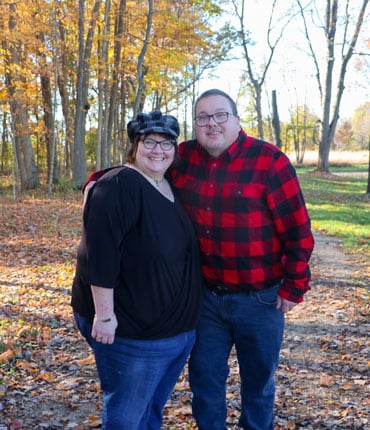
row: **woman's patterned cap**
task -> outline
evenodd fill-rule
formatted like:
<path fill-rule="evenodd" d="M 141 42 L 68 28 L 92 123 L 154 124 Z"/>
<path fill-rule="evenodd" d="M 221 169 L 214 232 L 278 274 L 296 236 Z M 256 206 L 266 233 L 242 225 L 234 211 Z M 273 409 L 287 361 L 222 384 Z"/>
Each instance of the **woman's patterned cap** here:
<path fill-rule="evenodd" d="M 180 133 L 179 123 L 175 117 L 171 115 L 164 115 L 159 111 L 155 111 L 150 113 L 139 113 L 135 119 L 131 121 L 127 124 L 127 128 L 128 136 L 131 142 L 133 142 L 138 134 L 146 134 L 153 133 L 166 134 L 177 138 Z"/>

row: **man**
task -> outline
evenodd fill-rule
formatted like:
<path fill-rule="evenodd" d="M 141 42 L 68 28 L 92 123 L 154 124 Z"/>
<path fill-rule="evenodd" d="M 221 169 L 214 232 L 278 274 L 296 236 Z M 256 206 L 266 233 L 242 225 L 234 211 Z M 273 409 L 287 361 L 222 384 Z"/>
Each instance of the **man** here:
<path fill-rule="evenodd" d="M 222 430 L 226 428 L 226 380 L 229 372 L 228 360 L 233 344 L 236 349 L 240 371 L 242 408 L 239 424 L 244 429 L 273 430 L 274 386 L 274 374 L 277 368 L 284 327 L 284 314 L 303 300 L 303 295 L 307 291 L 310 274 L 308 264 L 314 243 L 309 219 L 299 184 L 294 169 L 286 156 L 274 145 L 249 137 L 241 128 L 235 102 L 225 92 L 215 89 L 204 92 L 197 100 L 195 107 L 195 139 L 179 145 L 179 163 L 172 172 L 172 183 L 177 189 L 181 199 L 196 228 L 202 255 L 202 266 L 206 287 L 203 310 L 197 330 L 197 339 L 189 361 L 189 376 L 193 397 L 193 414 L 200 430 Z"/>
<path fill-rule="evenodd" d="M 195 104 L 195 140 L 187 141 L 179 145 L 178 163 L 171 171 L 172 184 L 177 190 L 183 204 L 195 226 L 201 249 L 203 274 L 206 286 L 203 309 L 197 331 L 197 339 L 189 361 L 189 376 L 193 397 L 193 414 L 200 430 L 226 430 L 226 382 L 229 370 L 228 361 L 232 346 L 236 349 L 240 369 L 242 410 L 239 422 L 240 427 L 250 430 L 272 430 L 275 388 L 273 375 L 277 369 L 284 328 L 284 314 L 303 300 L 303 296 L 309 288 L 310 273 L 308 263 L 314 244 L 309 218 L 296 174 L 289 160 L 276 146 L 246 135 L 241 127 L 236 105 L 229 95 L 217 89 L 211 89 L 200 95 Z M 88 179 L 93 181 L 99 177 L 99 172 Z"/>

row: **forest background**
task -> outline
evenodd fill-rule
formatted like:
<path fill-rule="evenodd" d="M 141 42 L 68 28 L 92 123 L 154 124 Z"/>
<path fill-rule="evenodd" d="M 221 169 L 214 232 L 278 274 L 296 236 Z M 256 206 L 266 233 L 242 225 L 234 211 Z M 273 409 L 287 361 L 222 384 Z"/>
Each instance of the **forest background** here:
<path fill-rule="evenodd" d="M 14 196 L 22 190 L 38 188 L 43 180 L 51 195 L 57 185 L 80 187 L 86 179 L 88 171 L 123 162 L 127 148 L 126 123 L 140 111 L 160 109 L 178 116 L 182 130 L 181 139 L 192 138 L 192 107 L 201 88 L 212 85 L 212 76 L 225 62 L 238 60 L 239 69 L 235 71 L 239 112 L 243 126 L 251 134 L 273 142 L 292 156 L 297 165 L 302 164 L 307 149 L 317 153 L 316 168 L 329 173 L 331 149 L 368 150 L 370 138 L 370 102 L 368 97 L 370 69 L 368 25 L 369 21 L 368 0 L 281 0 L 249 2 L 245 0 L 130 1 L 126 0 L 40 0 L 20 1 L 2 0 L 0 4 L 0 54 L 0 174 L 13 176 Z M 349 73 L 353 84 L 362 87 L 364 96 L 358 106 L 354 103 L 353 117 L 340 120 L 342 102 Z M 274 88 L 277 75 L 290 91 L 292 102 L 284 98 L 284 121 L 279 120 L 279 94 Z M 261 6 L 265 7 L 258 20 L 255 14 Z"/>

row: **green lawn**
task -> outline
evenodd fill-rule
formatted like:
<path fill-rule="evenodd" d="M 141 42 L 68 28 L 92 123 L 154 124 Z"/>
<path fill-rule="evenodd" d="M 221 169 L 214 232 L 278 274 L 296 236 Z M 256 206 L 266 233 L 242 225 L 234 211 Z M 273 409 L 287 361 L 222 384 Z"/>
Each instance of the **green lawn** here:
<path fill-rule="evenodd" d="M 367 175 L 349 175 L 339 176 L 338 173 L 351 172 L 366 172 L 366 166 L 354 166 L 351 168 L 345 167 L 333 167 L 330 171 L 336 175 L 319 175 L 314 173 L 307 168 L 297 169 L 298 174 L 307 205 L 310 215 L 313 229 L 327 234 L 335 236 L 342 240 L 344 248 L 350 252 L 360 252 L 370 255 L 370 202 L 365 197 L 367 182 Z"/>

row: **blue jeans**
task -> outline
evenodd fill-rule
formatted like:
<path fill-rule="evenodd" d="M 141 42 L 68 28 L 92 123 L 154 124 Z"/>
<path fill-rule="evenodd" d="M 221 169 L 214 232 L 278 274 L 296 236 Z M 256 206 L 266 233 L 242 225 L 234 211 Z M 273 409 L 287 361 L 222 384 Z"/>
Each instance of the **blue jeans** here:
<path fill-rule="evenodd" d="M 116 337 L 114 343 L 109 345 L 97 342 L 91 336 L 92 327 L 84 318 L 75 312 L 75 318 L 77 326 L 92 348 L 94 353 L 103 395 L 102 430 L 159 430 L 162 422 L 163 408 L 172 391 L 185 364 L 195 340 L 195 330 L 183 333 L 174 337 L 155 340 L 140 340 Z"/>
<path fill-rule="evenodd" d="M 201 318 L 197 328 L 197 338 L 189 360 L 189 373 L 190 385 L 193 392 L 193 414 L 200 430 L 226 430 L 226 382 L 229 372 L 228 359 L 233 345 L 235 345 L 239 366 L 241 385 L 240 389 L 242 410 L 239 420 L 239 427 L 250 430 L 272 430 L 275 389 L 274 374 L 277 369 L 284 328 L 284 316 L 280 308 L 276 310 L 278 286 L 256 293 L 240 293 L 218 296 L 207 290 L 205 296 Z"/>

